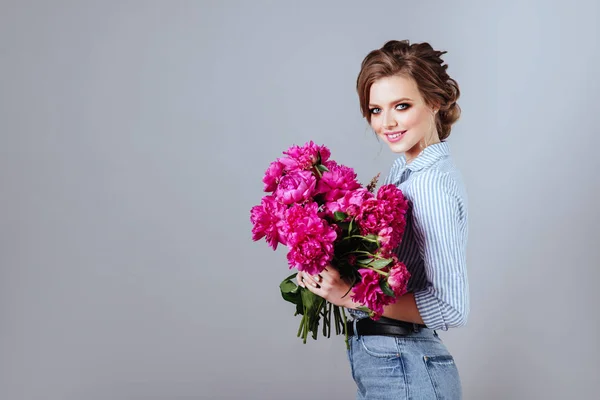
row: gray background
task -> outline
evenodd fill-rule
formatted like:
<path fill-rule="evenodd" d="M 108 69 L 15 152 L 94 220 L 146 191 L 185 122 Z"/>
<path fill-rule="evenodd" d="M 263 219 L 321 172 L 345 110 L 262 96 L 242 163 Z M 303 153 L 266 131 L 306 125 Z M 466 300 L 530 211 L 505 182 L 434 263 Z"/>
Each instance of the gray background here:
<path fill-rule="evenodd" d="M 445 57 L 462 90 L 463 115 L 449 139 L 454 158 L 464 174 L 470 197 L 470 230 L 468 264 L 473 306 L 468 326 L 441 334 L 460 367 L 466 399 L 597 399 L 600 260 L 598 194 L 599 61 L 598 1 L 499 2 L 395 1 L 365 2 L 36 1 L 0 1 L 0 400 L 65 399 L 351 399 L 355 393 L 341 337 L 303 344 L 295 337 L 298 320 L 278 293 L 278 284 L 288 273 L 284 249 L 274 252 L 250 238 L 249 208 L 260 201 L 262 173 L 287 146 L 311 140 L 328 145 L 337 161 L 353 166 L 364 184 L 379 171 L 385 175 L 395 156 L 375 139 L 360 116 L 354 86 L 362 57 L 391 38 L 428 42 L 449 52 Z"/>

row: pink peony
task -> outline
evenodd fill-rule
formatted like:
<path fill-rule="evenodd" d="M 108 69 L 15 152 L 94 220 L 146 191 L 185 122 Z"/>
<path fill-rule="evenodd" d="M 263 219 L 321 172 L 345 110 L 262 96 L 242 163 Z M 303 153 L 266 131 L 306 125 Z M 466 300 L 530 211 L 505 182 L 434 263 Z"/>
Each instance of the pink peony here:
<path fill-rule="evenodd" d="M 408 206 L 407 202 L 399 189 L 393 185 L 384 185 L 378 191 L 377 198 L 369 199 L 363 203 L 357 216 L 357 221 L 363 235 L 372 234 L 382 236 L 384 242 L 388 248 L 394 248 L 400 243 L 406 224 L 406 213 Z"/>
<path fill-rule="evenodd" d="M 287 157 L 283 157 L 277 160 L 283 165 L 284 169 L 286 173 L 304 170 L 306 169 L 301 167 L 299 161 L 293 158 Z"/>
<path fill-rule="evenodd" d="M 333 247 L 331 241 L 324 242 L 322 238 L 310 237 L 307 236 L 304 241 L 300 242 L 297 246 L 290 248 L 287 257 L 290 268 L 296 268 L 300 271 L 304 271 L 312 275 L 318 274 L 332 261 Z M 336 237 L 334 235 L 329 237 Z"/>
<path fill-rule="evenodd" d="M 384 306 L 392 303 L 396 300 L 394 298 L 385 294 L 380 286 L 380 279 L 382 275 L 370 269 L 359 269 L 358 271 L 363 279 L 355 285 L 352 290 L 353 292 L 351 296 L 352 300 L 365 306 L 375 313 L 371 318 L 377 321 L 384 311 Z"/>
<path fill-rule="evenodd" d="M 332 168 L 338 165 L 336 161 L 332 160 L 325 160 L 327 161 L 323 161 L 322 164 L 329 169 L 333 169 Z"/>
<path fill-rule="evenodd" d="M 377 193 L 377 199 L 389 202 L 393 208 L 397 208 L 397 211 L 403 214 L 405 214 L 408 208 L 408 203 L 403 194 L 401 190 L 392 184 L 388 184 L 380 187 Z"/>
<path fill-rule="evenodd" d="M 308 203 L 304 207 L 294 203 L 286 212 L 282 229 L 285 235 L 288 245 L 290 249 L 287 255 L 289 266 L 313 275 L 320 273 L 330 262 L 333 258 L 334 248 L 333 244 L 337 237 L 336 229 L 318 216 L 318 204 L 314 203 Z"/>
<path fill-rule="evenodd" d="M 276 190 L 277 186 L 282 175 L 284 169 L 284 165 L 279 160 L 275 160 L 277 161 L 272 162 L 266 172 L 264 178 L 263 176 L 264 190 L 266 192 L 272 192 Z"/>
<path fill-rule="evenodd" d="M 325 219 L 325 217 L 330 218 L 332 219 L 335 212 L 344 212 L 340 203 L 336 201 L 332 201 L 334 202 L 329 202 L 325 204 L 325 209 L 322 215 Z"/>
<path fill-rule="evenodd" d="M 330 150 L 324 146 L 319 146 L 310 141 L 305 144 L 304 146 L 300 147 L 296 145 L 290 147 L 284 154 L 288 155 L 291 159 L 286 160 L 286 166 L 289 166 L 290 170 L 298 169 L 307 170 L 311 169 L 317 162 L 324 163 L 330 158 Z"/>
<path fill-rule="evenodd" d="M 387 283 L 393 291 L 396 297 L 397 298 L 405 294 L 407 289 L 408 282 L 410 278 L 410 273 L 404 264 L 400 262 L 395 259 L 395 262 L 392 266 L 387 279 Z"/>
<path fill-rule="evenodd" d="M 402 237 L 403 231 L 402 224 L 395 224 L 398 225 L 394 228 L 389 226 L 380 230 L 377 236 L 380 244 L 382 252 L 388 253 L 395 249 L 400 244 Z"/>
<path fill-rule="evenodd" d="M 286 245 L 285 235 L 282 230 L 283 226 L 283 220 L 286 207 L 275 200 L 275 196 L 264 196 L 260 205 L 254 206 L 251 210 L 251 215 L 250 219 L 253 226 L 252 233 L 254 242 L 266 236 L 267 242 L 275 251 L 279 242 Z"/>
<path fill-rule="evenodd" d="M 367 189 L 361 188 L 359 189 L 353 190 L 346 192 L 344 196 L 336 201 L 326 203 L 325 206 L 331 213 L 338 211 L 344 212 L 345 213 L 352 217 L 356 216 L 360 210 L 360 208 L 365 201 L 374 197 Z"/>
<path fill-rule="evenodd" d="M 314 190 L 316 186 L 316 179 L 312 172 L 299 170 L 288 173 L 281 178 L 275 194 L 279 201 L 284 204 L 301 203 L 312 198 Z"/>
<path fill-rule="evenodd" d="M 393 243 L 393 236 L 394 230 L 390 227 L 386 227 L 379 231 L 378 236 L 379 241 L 383 252 L 388 252 L 394 249 L 396 247 L 392 247 Z"/>
<path fill-rule="evenodd" d="M 334 201 L 343 197 L 347 192 L 352 191 L 361 187 L 360 183 L 356 179 L 356 174 L 353 169 L 342 165 L 333 164 L 328 167 L 329 171 L 323 172 L 316 189 L 316 193 L 325 195 L 324 197 L 326 201 Z"/>
<path fill-rule="evenodd" d="M 362 235 L 373 234 L 377 233 L 389 224 L 388 218 L 386 213 L 385 204 L 377 201 L 377 199 L 374 198 L 365 200 L 360 208 L 356 217 L 356 220 L 360 228 Z"/>

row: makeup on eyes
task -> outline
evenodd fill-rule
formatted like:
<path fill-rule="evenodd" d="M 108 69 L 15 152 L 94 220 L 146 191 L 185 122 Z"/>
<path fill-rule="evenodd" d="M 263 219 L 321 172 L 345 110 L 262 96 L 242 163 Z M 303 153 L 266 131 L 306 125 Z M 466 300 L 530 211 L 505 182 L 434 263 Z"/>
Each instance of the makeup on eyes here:
<path fill-rule="evenodd" d="M 401 99 L 401 100 L 394 102 L 390 104 L 395 104 L 394 109 L 398 109 L 400 111 L 406 110 L 410 108 L 411 104 L 405 101 L 402 101 L 405 99 Z M 380 111 L 379 112 L 375 112 L 375 110 L 382 110 L 379 106 L 375 105 L 369 105 L 369 112 L 372 114 L 379 114 Z M 399 106 L 405 106 L 399 109 L 398 108 Z"/>

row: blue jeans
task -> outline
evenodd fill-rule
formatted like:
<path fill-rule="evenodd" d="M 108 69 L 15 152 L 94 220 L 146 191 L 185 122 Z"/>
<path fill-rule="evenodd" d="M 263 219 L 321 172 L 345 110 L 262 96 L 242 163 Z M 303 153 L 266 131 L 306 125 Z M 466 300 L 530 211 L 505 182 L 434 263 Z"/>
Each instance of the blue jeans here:
<path fill-rule="evenodd" d="M 380 336 L 353 336 L 349 338 L 350 346 L 348 353 L 351 368 L 352 376 L 357 385 L 357 392 L 356 399 L 383 400 L 417 399 L 430 400 L 440 399 L 455 400 L 462 398 L 462 391 L 458 370 L 451 355 L 435 331 L 428 329 L 424 329 L 417 333 L 402 337 Z"/>

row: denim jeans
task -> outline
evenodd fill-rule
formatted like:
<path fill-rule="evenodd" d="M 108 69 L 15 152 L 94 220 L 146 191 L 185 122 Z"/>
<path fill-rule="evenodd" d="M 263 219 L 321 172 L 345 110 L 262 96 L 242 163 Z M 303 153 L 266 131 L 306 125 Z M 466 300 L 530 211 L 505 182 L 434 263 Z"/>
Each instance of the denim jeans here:
<path fill-rule="evenodd" d="M 459 374 L 453 358 L 435 331 L 428 329 L 423 329 L 419 332 L 400 337 L 370 335 L 366 336 L 353 336 L 349 338 L 350 346 L 348 353 L 351 368 L 352 376 L 357 385 L 357 392 L 356 399 L 383 400 L 417 399 L 430 400 L 440 399 L 453 400 L 461 399 L 462 392 Z"/>

